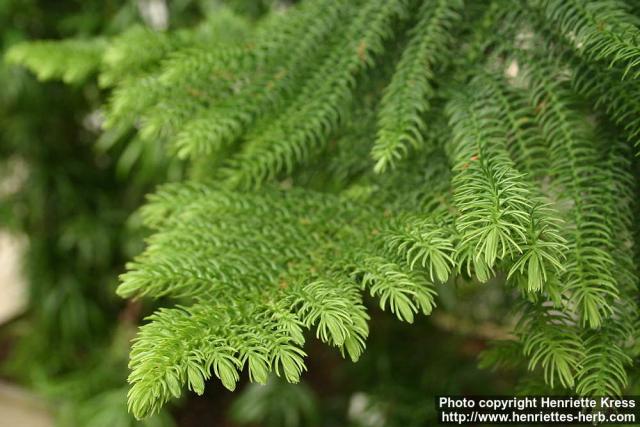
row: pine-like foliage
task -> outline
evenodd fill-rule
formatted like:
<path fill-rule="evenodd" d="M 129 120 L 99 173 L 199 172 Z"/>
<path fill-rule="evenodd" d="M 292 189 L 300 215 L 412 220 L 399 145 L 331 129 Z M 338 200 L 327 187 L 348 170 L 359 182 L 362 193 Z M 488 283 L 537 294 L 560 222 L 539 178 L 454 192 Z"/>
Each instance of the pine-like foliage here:
<path fill-rule="evenodd" d="M 446 1 L 442 0 L 309 0 L 262 21 L 255 32 L 239 26 L 224 32 L 212 21 L 190 31 L 161 34 L 135 30 L 112 39 L 41 44 L 24 45 L 11 51 L 8 58 L 31 67 L 42 76 L 77 80 L 97 69 L 101 83 L 114 89 L 106 111 L 108 129 L 137 129 L 136 141 L 163 148 L 167 156 L 190 160 L 191 179 L 159 187 L 140 213 L 152 232 L 145 251 L 129 264 L 118 291 L 122 297 L 172 297 L 177 306 L 158 310 L 141 329 L 131 351 L 129 407 L 138 418 L 153 413 L 185 387 L 202 394 L 206 380 L 216 377 L 233 390 L 245 368 L 251 381 L 265 382 L 270 372 L 296 383 L 304 371 L 306 330 L 356 361 L 363 351 L 368 333 L 368 296 L 403 321 L 412 322 L 419 313 L 430 314 L 436 306 L 438 289 L 464 282 L 478 286 L 503 286 L 504 294 L 516 297 L 514 341 L 500 344 L 483 359 L 501 364 L 522 362 L 549 386 L 583 394 L 620 394 L 625 389 L 637 349 L 636 164 L 632 148 L 638 138 L 640 44 L 637 10 L 619 0 Z M 80 42 L 73 59 L 63 52 Z"/>

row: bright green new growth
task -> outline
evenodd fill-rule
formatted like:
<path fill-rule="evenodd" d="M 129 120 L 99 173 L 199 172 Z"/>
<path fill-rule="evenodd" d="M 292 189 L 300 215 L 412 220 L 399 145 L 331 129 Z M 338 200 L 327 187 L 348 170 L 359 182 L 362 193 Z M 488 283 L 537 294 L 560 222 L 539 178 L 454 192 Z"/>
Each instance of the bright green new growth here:
<path fill-rule="evenodd" d="M 162 35 L 138 28 L 113 40 L 92 42 L 103 51 L 80 49 L 62 63 L 57 56 L 76 41 L 48 44 L 49 55 L 39 44 L 18 46 L 8 56 L 46 76 L 81 81 L 90 70 L 99 69 L 101 83 L 115 88 L 105 113 L 108 132 L 137 129 L 136 142 L 164 147 L 168 155 L 189 160 L 191 180 L 166 185 L 152 195 L 140 215 L 153 231 L 146 250 L 128 265 L 118 292 L 125 297 L 173 297 L 181 305 L 157 311 L 142 327 L 131 352 L 129 407 L 138 418 L 154 412 L 185 387 L 202 394 L 206 380 L 215 377 L 232 390 L 246 367 L 250 380 L 263 383 L 271 372 L 296 383 L 305 369 L 305 329 L 355 361 L 363 353 L 368 330 L 367 294 L 400 319 L 412 323 L 419 312 L 428 315 L 435 309 L 438 286 L 505 282 L 505 294 L 517 298 L 515 339 L 498 345 L 483 360 L 501 366 L 522 362 L 550 386 L 588 395 L 617 395 L 628 386 L 631 361 L 637 357 L 638 285 L 635 260 L 637 228 L 637 163 L 632 148 L 638 138 L 640 56 L 638 19 L 622 0 L 512 1 L 471 2 L 432 0 L 306 1 L 261 23 L 254 32 L 238 21 L 228 34 L 213 20 L 193 30 Z M 133 54 L 127 47 L 134 38 L 145 46 L 144 55 Z M 83 72 L 69 73 L 77 60 Z"/>
<path fill-rule="evenodd" d="M 295 383 L 304 369 L 303 328 L 315 329 L 318 338 L 345 351 L 355 362 L 364 349 L 368 316 L 362 301 L 362 291 L 378 297 L 382 308 L 389 307 L 400 319 L 412 322 L 416 312 L 430 313 L 435 304 L 433 280 L 447 280 L 451 264 L 452 242 L 429 224 L 417 223 L 411 231 L 424 240 L 407 247 L 411 240 L 405 239 L 397 247 L 400 224 L 387 224 L 382 213 L 339 197 L 293 190 L 281 191 L 275 189 L 241 195 L 223 190 L 215 190 L 213 184 L 168 185 L 153 197 L 143 211 L 146 222 L 158 231 L 150 238 L 148 249 L 130 265 L 119 291 L 122 296 L 140 295 L 186 297 L 195 298 L 195 304 L 190 307 L 159 311 L 151 323 L 143 327 L 132 351 L 131 401 L 134 412 L 139 414 L 154 410 L 170 396 L 180 394 L 180 384 L 187 383 L 191 389 L 201 393 L 204 381 L 215 374 L 228 389 L 234 389 L 239 370 L 246 365 L 252 381 L 265 382 L 270 370 Z M 418 262 L 431 268 L 433 278 L 411 268 Z M 383 236 L 390 235 L 389 248 L 385 248 Z M 167 334 L 167 330 L 175 328 L 176 334 Z"/>

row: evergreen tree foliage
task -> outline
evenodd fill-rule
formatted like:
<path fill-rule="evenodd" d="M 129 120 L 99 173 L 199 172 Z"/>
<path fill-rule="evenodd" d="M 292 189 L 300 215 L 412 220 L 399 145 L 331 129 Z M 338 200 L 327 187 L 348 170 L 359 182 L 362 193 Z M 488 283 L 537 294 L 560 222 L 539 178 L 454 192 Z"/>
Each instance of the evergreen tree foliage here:
<path fill-rule="evenodd" d="M 373 301 L 406 323 L 432 313 L 447 288 L 497 286 L 515 301 L 513 339 L 500 342 L 483 356 L 484 365 L 524 366 L 544 387 L 587 395 L 619 395 L 638 375 L 632 364 L 638 355 L 637 200 L 637 105 L 640 52 L 638 5 L 620 0 L 443 1 L 439 0 L 306 0 L 284 13 L 271 14 L 253 29 L 213 18 L 189 30 L 161 33 L 134 29 L 116 37 L 27 44 L 12 48 L 7 58 L 32 68 L 40 76 L 79 81 L 95 70 L 103 87 L 114 88 L 105 109 L 107 132 L 137 132 L 131 146 L 158 148 L 169 158 L 186 159 L 189 178 L 163 185 L 151 195 L 139 214 L 152 232 L 144 252 L 128 264 L 117 293 L 124 297 L 172 298 L 176 306 L 157 310 L 141 328 L 131 350 L 129 408 L 137 418 L 153 414 L 186 387 L 200 395 L 212 376 L 233 391 L 245 368 L 250 381 L 265 383 L 270 372 L 294 384 L 305 371 L 307 331 L 356 362 L 365 350 Z M 523 381 L 522 392 L 541 386 L 534 381 Z"/>
<path fill-rule="evenodd" d="M 0 224 L 3 233 L 14 233 L 24 238 L 26 243 L 21 266 L 28 285 L 29 302 L 25 313 L 1 328 L 2 376 L 29 387 L 52 403 L 57 426 L 123 427 L 139 423 L 126 411 L 128 341 L 134 333 L 138 319 L 148 308 L 126 303 L 114 295 L 118 275 L 126 259 L 138 252 L 142 244 L 142 231 L 128 217 L 142 203 L 144 194 L 153 188 L 151 184 L 169 179 L 181 172 L 171 163 L 171 169 L 157 148 L 137 144 L 123 145 L 130 138 L 126 132 L 105 134 L 95 146 L 100 120 L 99 108 L 104 95 L 90 79 L 108 45 L 99 39 L 112 36 L 133 25 L 144 34 L 152 34 L 141 21 L 135 2 L 115 1 L 90 1 L 82 3 L 10 0 L 0 2 L 0 50 L 2 54 L 26 39 L 76 37 L 70 41 L 60 41 L 60 49 L 51 50 L 47 43 L 34 43 L 33 66 L 41 71 L 37 76 L 43 79 L 59 78 L 73 85 L 67 86 L 55 82 L 40 84 L 27 71 L 3 61 L 0 65 L 0 79 L 4 85 L 0 93 Z M 172 23 L 177 27 L 184 26 L 202 13 L 192 10 L 179 12 L 173 8 Z M 166 426 L 174 424 L 164 410 L 162 416 L 149 418 L 141 425 Z"/>

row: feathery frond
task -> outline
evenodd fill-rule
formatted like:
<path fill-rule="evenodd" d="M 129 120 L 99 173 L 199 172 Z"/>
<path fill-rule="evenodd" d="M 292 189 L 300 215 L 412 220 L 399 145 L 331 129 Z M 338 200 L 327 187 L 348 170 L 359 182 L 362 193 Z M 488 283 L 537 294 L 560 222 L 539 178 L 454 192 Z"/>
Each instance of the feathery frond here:
<path fill-rule="evenodd" d="M 376 162 L 375 171 L 383 172 L 397 161 L 407 157 L 409 146 L 416 148 L 424 143 L 423 135 L 425 126 L 424 115 L 429 106 L 434 93 L 432 82 L 437 67 L 443 67 L 447 62 L 451 40 L 451 33 L 454 26 L 460 19 L 460 10 L 463 4 L 463 0 L 447 1 L 423 2 L 418 13 L 419 18 L 410 35 L 411 39 L 405 49 L 389 84 L 385 89 L 379 112 L 379 127 L 375 145 L 372 150 L 372 156 Z"/>

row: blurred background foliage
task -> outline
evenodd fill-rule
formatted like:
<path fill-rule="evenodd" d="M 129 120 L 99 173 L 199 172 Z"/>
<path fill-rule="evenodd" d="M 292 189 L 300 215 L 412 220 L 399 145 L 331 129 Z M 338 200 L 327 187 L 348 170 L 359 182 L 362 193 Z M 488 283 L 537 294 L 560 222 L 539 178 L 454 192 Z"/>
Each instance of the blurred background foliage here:
<path fill-rule="evenodd" d="M 42 82 L 22 68 L 0 62 L 0 217 L 2 229 L 28 237 L 23 270 L 29 285 L 30 302 L 26 313 L 1 328 L 2 376 L 36 390 L 51 402 L 60 426 L 117 427 L 141 424 L 151 426 L 230 426 L 241 425 L 291 427 L 302 426 L 421 426 L 434 424 L 433 396 L 440 394 L 477 394 L 506 393 L 513 389 L 519 370 L 497 376 L 477 368 L 477 359 L 489 339 L 500 338 L 506 333 L 488 321 L 510 304 L 488 286 L 471 290 L 441 289 L 441 305 L 466 315 L 457 319 L 434 315 L 432 320 L 421 318 L 413 325 L 401 324 L 385 313 L 376 312 L 364 357 L 355 365 L 343 360 L 338 353 L 313 343 L 309 349 L 309 371 L 301 387 L 274 381 L 265 386 L 246 384 L 234 395 L 215 382 L 208 384 L 205 396 L 185 398 L 179 405 L 143 422 L 136 422 L 126 411 L 127 354 L 138 322 L 153 309 L 138 302 L 126 304 L 113 293 L 125 261 L 141 250 L 143 235 L 134 212 L 157 183 L 180 178 L 184 171 L 178 160 L 168 161 L 157 147 L 136 139 L 132 128 L 102 132 L 100 106 L 107 98 L 106 84 L 97 80 L 90 60 L 73 76 L 59 76 L 73 84 L 52 81 Z M 229 20 L 228 28 L 240 31 L 273 10 L 285 10 L 288 2 L 241 0 L 221 2 L 189 0 L 164 1 L 86 0 L 0 0 L 0 51 L 25 40 L 74 38 L 91 40 L 86 53 L 101 56 L 99 37 L 122 37 L 121 49 L 132 49 L 127 37 L 135 37 L 136 31 L 161 31 L 192 26 L 206 19 Z M 154 55 L 139 46 L 142 64 Z"/>

